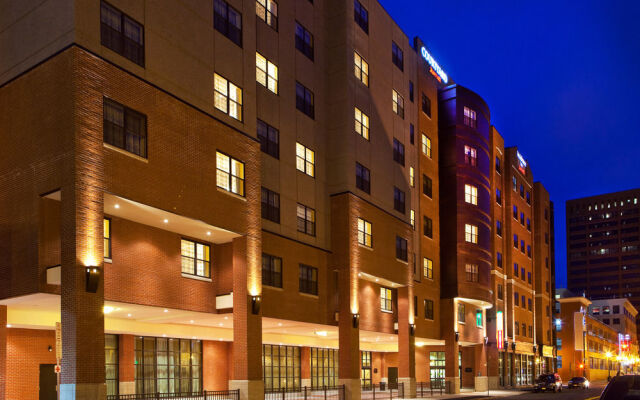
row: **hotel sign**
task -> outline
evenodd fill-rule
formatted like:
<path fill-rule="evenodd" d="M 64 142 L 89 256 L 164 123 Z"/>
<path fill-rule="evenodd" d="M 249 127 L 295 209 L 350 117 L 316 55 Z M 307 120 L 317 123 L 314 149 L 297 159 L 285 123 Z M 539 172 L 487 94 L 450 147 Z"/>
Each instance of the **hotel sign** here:
<path fill-rule="evenodd" d="M 503 326 L 503 312 L 501 311 L 497 311 L 496 316 L 496 340 L 498 349 L 503 349 L 503 334 L 504 330 Z"/>
<path fill-rule="evenodd" d="M 448 83 L 448 76 L 431 55 L 424 46 L 421 49 L 421 55 L 427 62 L 430 66 L 430 72 L 437 80 L 446 84 Z"/>
<path fill-rule="evenodd" d="M 518 169 L 523 175 L 526 175 L 526 171 L 527 163 L 523 156 L 517 150 L 517 153 L 516 153 L 519 164 Z"/>

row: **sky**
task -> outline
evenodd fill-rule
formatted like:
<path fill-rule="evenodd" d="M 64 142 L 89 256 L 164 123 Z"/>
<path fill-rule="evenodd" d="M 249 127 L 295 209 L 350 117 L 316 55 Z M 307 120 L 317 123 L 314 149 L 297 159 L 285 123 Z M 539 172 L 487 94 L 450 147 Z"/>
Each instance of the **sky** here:
<path fill-rule="evenodd" d="M 378 0 L 411 40 L 416 36 L 422 38 L 433 56 L 451 79 L 479 94 L 489 104 L 492 122 L 505 139 L 505 146 L 516 146 L 529 163 L 535 180 L 541 181 L 550 193 L 555 212 L 556 287 L 566 287 L 566 253 L 565 200 L 640 187 L 640 11 L 640 1 L 599 0 L 567 1 L 535 1 L 513 0 L 504 1 L 452 0 Z"/>

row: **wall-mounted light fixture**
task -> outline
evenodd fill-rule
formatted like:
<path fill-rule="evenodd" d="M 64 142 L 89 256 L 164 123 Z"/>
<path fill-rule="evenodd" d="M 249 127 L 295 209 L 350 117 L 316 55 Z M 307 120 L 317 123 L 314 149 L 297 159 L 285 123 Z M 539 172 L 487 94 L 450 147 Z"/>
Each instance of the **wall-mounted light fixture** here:
<path fill-rule="evenodd" d="M 409 324 L 409 330 L 410 336 L 414 336 L 415 334 L 415 324 Z"/>
<path fill-rule="evenodd" d="M 535 345 L 534 344 L 532 349 L 534 354 L 536 354 L 537 350 L 537 346 Z"/>
<path fill-rule="evenodd" d="M 96 293 L 99 285 L 101 270 L 98 266 L 87 266 L 86 269 L 86 292 L 92 293 Z"/>
<path fill-rule="evenodd" d="M 512 350 L 515 351 L 516 349 L 516 344 L 514 341 L 512 344 Z"/>
<path fill-rule="evenodd" d="M 259 296 L 251 296 L 251 306 L 252 314 L 257 315 L 260 313 L 261 303 L 261 297 Z"/>
<path fill-rule="evenodd" d="M 488 345 L 489 340 L 488 336 L 485 336 L 484 339 L 484 344 L 487 345 Z"/>
<path fill-rule="evenodd" d="M 459 333 L 457 330 L 455 333 L 455 342 L 458 342 L 459 340 Z"/>
<path fill-rule="evenodd" d="M 352 316 L 352 324 L 353 328 L 358 328 L 359 326 L 360 315 L 358 313 L 354 313 Z"/>
<path fill-rule="evenodd" d="M 47 350 L 49 351 L 47 352 L 52 352 L 53 350 L 52 346 L 50 345 L 49 345 Z"/>
<path fill-rule="evenodd" d="M 504 342 L 504 348 L 508 350 L 508 340 L 505 339 Z"/>

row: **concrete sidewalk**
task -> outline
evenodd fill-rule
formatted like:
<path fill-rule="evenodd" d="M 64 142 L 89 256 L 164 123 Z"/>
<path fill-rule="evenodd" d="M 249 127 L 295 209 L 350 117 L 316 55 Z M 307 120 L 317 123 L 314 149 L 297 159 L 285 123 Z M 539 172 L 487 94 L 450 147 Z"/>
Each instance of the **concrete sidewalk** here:
<path fill-rule="evenodd" d="M 488 395 L 486 391 L 479 392 L 469 391 L 463 391 L 459 394 L 453 394 L 431 395 L 422 397 L 418 396 L 418 399 L 437 399 L 441 400 L 448 399 L 477 399 L 499 397 L 515 396 L 527 393 L 527 391 L 523 390 L 497 390 L 490 390 Z"/>

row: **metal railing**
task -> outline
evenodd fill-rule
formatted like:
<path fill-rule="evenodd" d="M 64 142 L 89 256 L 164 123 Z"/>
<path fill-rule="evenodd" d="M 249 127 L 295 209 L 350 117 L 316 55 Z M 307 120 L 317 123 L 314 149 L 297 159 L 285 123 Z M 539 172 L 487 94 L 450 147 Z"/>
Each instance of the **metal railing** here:
<path fill-rule="evenodd" d="M 426 395 L 440 394 L 451 393 L 451 382 L 443 380 L 438 380 L 422 382 L 416 382 L 416 393 L 417 397 L 423 397 Z"/>
<path fill-rule="evenodd" d="M 361 399 L 366 400 L 374 400 L 378 399 L 382 400 L 387 399 L 395 399 L 404 397 L 404 383 L 394 383 L 390 384 L 383 382 L 377 384 L 366 385 L 361 387 Z"/>
<path fill-rule="evenodd" d="M 275 389 L 265 389 L 264 400 L 345 400 L 345 385 L 340 385 L 336 386 L 314 387 L 307 387 Z"/>
<path fill-rule="evenodd" d="M 140 394 L 131 394 L 109 395 L 107 396 L 107 400 L 161 400 L 165 399 L 180 400 L 239 400 L 240 398 L 239 389 L 234 390 L 216 391 L 208 391 L 188 393 L 162 393 Z"/>

